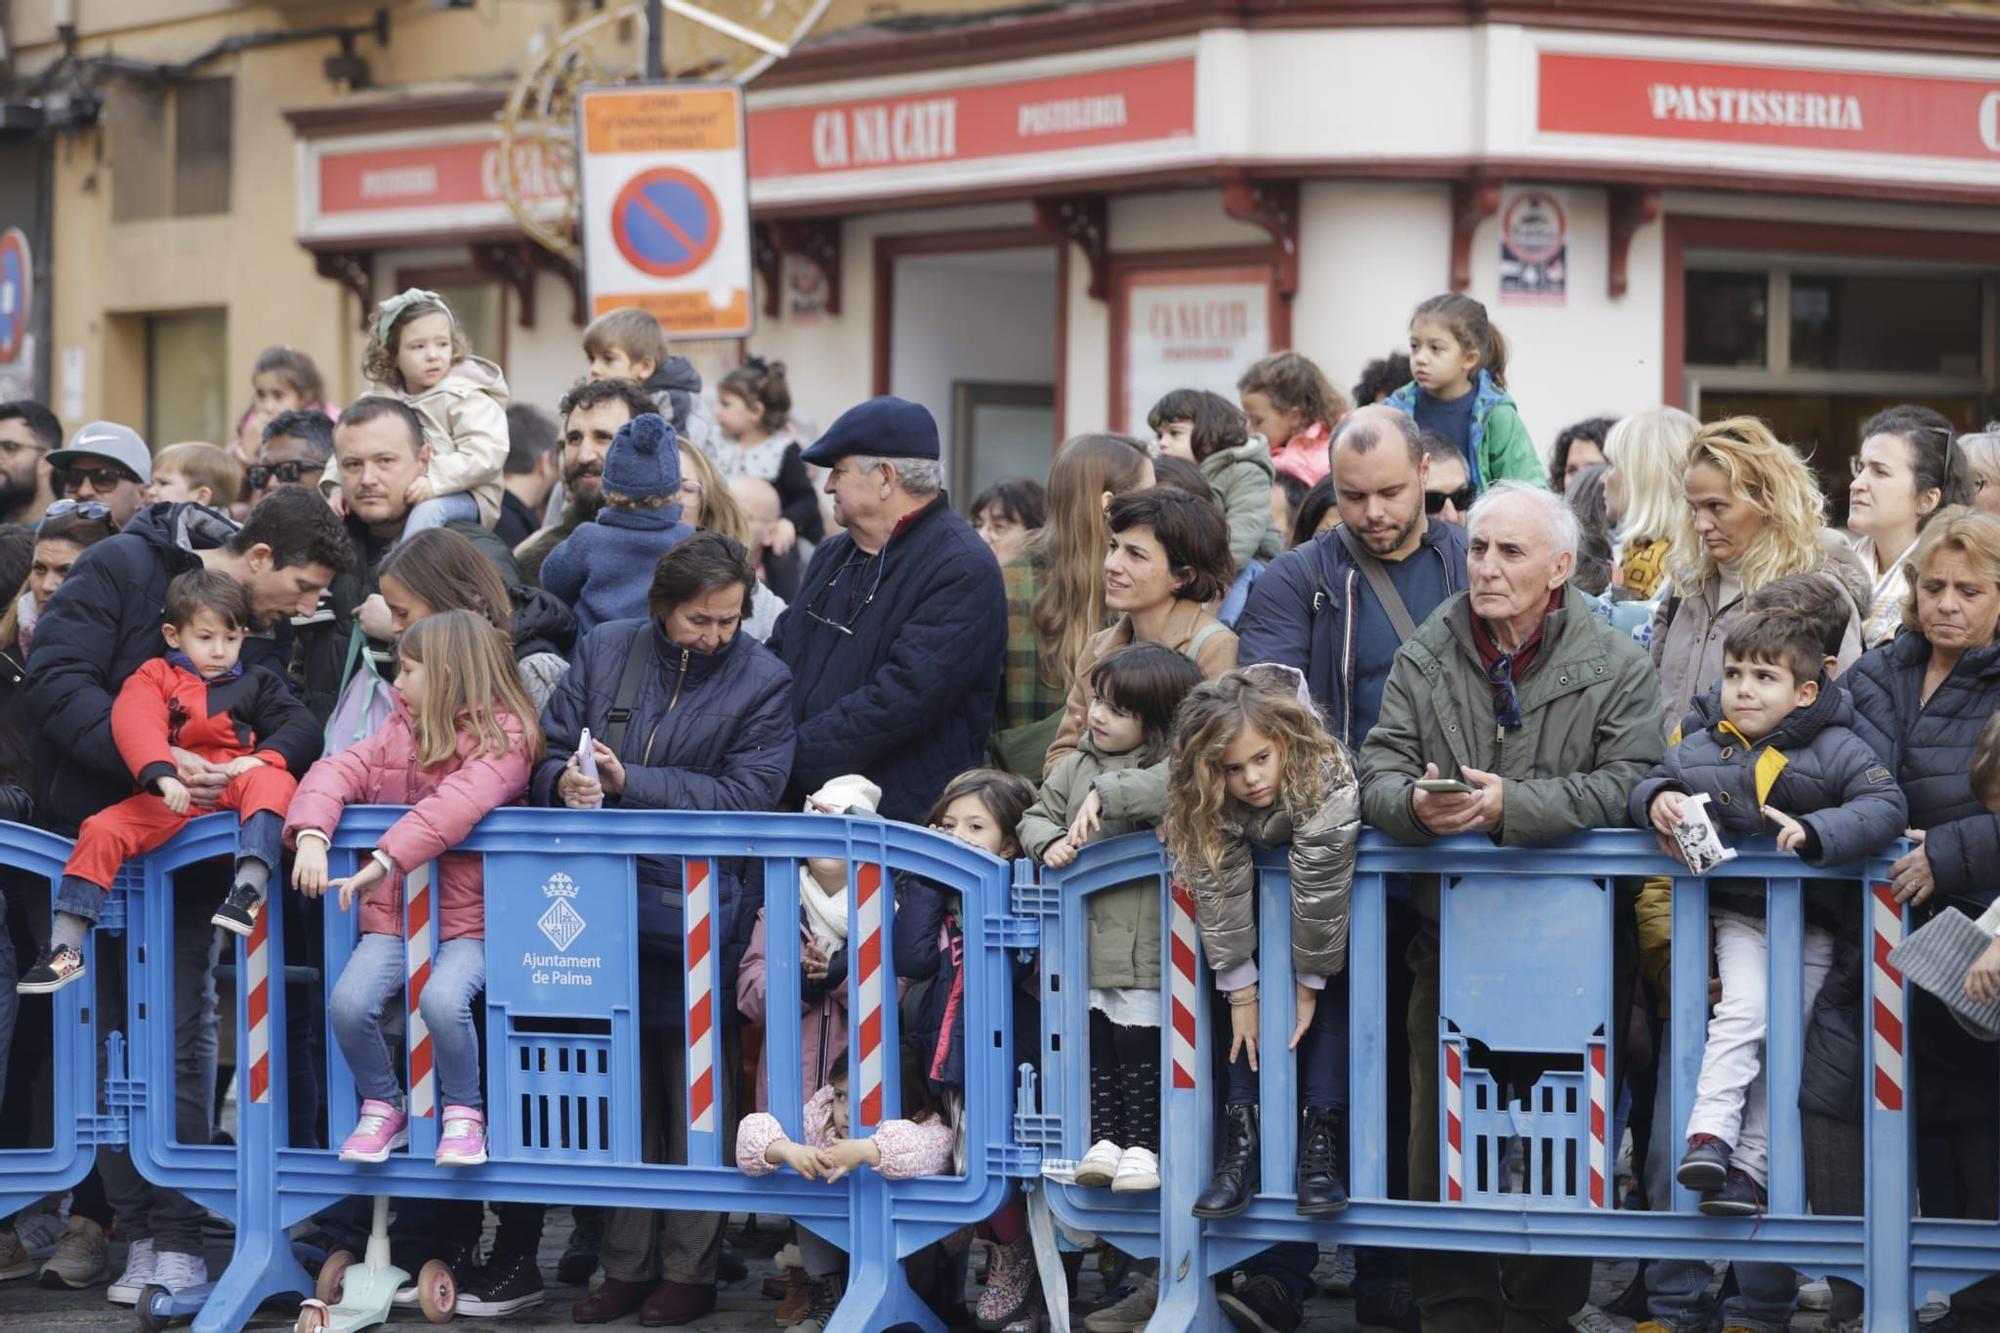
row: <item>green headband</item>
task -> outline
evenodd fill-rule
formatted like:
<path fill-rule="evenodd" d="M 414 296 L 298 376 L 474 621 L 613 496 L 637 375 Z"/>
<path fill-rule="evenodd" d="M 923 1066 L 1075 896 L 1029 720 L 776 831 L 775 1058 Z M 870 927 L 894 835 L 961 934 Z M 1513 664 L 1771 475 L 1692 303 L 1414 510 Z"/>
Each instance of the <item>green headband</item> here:
<path fill-rule="evenodd" d="M 412 287 L 379 303 L 376 324 L 376 336 L 378 341 L 386 345 L 389 341 L 391 329 L 396 319 L 412 306 L 426 303 L 435 305 L 455 324 L 455 320 L 443 299 L 435 292 Z"/>

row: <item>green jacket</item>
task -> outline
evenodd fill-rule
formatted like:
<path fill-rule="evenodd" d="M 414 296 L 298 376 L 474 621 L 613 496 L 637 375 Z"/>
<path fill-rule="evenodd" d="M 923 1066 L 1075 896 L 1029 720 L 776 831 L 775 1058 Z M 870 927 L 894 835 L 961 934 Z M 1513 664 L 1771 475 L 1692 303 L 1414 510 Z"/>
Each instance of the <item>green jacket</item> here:
<path fill-rule="evenodd" d="M 1145 747 L 1115 755 L 1100 755 L 1087 732 L 1043 781 L 1037 801 L 1023 814 L 1017 836 L 1024 853 L 1039 861 L 1049 846 L 1066 834 L 1079 808 L 1094 788 L 1099 794 L 1102 809 L 1098 838 L 1110 838 L 1156 825 L 1165 812 L 1167 767 L 1164 761 L 1145 766 Z M 1155 877 L 1099 891 L 1088 898 L 1089 986 L 1100 988 L 1158 988 L 1161 978 L 1160 942 L 1162 886 Z"/>
<path fill-rule="evenodd" d="M 1432 837 L 1412 812 L 1413 784 L 1430 762 L 1448 777 L 1469 766 L 1504 778 L 1502 823 L 1493 838 L 1501 845 L 1540 844 L 1589 828 L 1626 827 L 1628 793 L 1663 755 L 1660 688 L 1644 648 L 1592 615 L 1587 598 L 1571 586 L 1560 609 L 1547 618 L 1542 646 L 1517 683 L 1524 725 L 1501 732 L 1494 720 L 1493 693 L 1473 642 L 1468 595 L 1461 592 L 1440 606 L 1399 651 L 1386 684 L 1379 720 L 1360 752 L 1362 802 L 1365 821 L 1404 843 L 1423 843 Z"/>
<path fill-rule="evenodd" d="M 1547 490 L 1548 478 L 1538 452 L 1510 395 L 1484 370 L 1478 370 L 1474 378 L 1475 401 L 1469 441 L 1471 484 L 1482 491 L 1498 480 L 1513 479 Z M 1411 381 L 1392 393 L 1386 404 L 1414 417 L 1418 387 Z"/>
<path fill-rule="evenodd" d="M 1212 453 L 1200 462 L 1199 469 L 1212 488 L 1224 512 L 1228 525 L 1230 554 L 1238 572 L 1255 559 L 1271 561 L 1284 550 L 1280 535 L 1271 524 L 1271 500 L 1275 471 L 1268 443 L 1259 435 L 1241 446 Z"/>

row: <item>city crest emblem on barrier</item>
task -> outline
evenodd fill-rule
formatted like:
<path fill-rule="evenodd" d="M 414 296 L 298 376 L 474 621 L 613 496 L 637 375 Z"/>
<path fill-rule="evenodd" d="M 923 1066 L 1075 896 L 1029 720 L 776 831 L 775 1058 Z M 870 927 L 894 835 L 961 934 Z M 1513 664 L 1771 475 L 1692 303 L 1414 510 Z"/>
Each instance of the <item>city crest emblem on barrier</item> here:
<path fill-rule="evenodd" d="M 585 929 L 586 922 L 569 901 L 579 893 L 579 886 L 565 874 L 558 872 L 544 884 L 542 890 L 545 896 L 554 900 L 537 922 L 540 929 L 558 951 L 566 951 Z"/>

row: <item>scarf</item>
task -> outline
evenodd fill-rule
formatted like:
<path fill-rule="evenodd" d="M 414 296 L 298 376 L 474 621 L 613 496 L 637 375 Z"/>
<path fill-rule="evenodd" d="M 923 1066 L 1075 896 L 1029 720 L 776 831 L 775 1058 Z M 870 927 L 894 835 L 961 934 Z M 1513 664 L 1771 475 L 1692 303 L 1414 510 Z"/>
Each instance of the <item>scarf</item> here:
<path fill-rule="evenodd" d="M 845 885 L 836 892 L 830 893 L 823 889 L 805 866 L 799 866 L 800 887 L 800 903 L 804 926 L 822 952 L 829 952 L 845 944 L 848 934 L 848 897 Z"/>

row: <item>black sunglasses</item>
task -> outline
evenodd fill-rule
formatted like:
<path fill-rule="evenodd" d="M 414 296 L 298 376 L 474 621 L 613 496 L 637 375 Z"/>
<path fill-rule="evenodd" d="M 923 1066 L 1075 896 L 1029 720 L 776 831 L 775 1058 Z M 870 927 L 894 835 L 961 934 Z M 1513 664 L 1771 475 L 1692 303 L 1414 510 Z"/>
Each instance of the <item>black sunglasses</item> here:
<path fill-rule="evenodd" d="M 64 491 L 72 490 L 87 482 L 99 494 L 111 492 L 120 484 L 129 480 L 136 482 L 136 477 L 123 468 L 114 465 L 105 467 L 70 467 L 64 470 Z"/>
<path fill-rule="evenodd" d="M 1477 489 L 1469 484 L 1454 491 L 1426 491 L 1424 495 L 1425 512 L 1429 515 L 1434 516 L 1441 513 L 1447 501 L 1451 502 L 1461 513 L 1469 509 L 1477 496 Z"/>
<path fill-rule="evenodd" d="M 269 465 L 261 464 L 252 465 L 246 470 L 251 489 L 261 491 L 269 486 L 274 475 L 281 484 L 297 484 L 310 470 L 316 472 L 322 470 L 322 466 L 299 461 L 288 460 Z"/>

